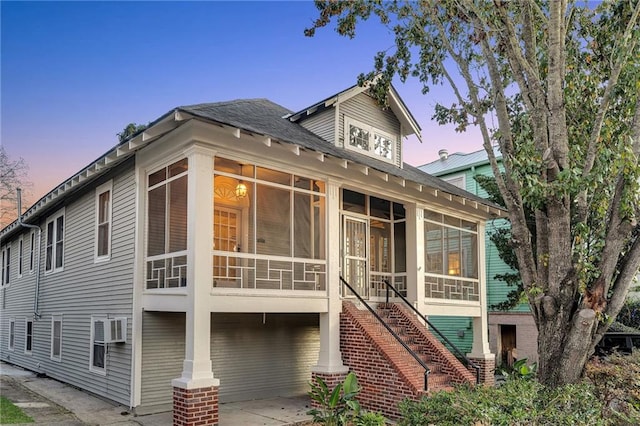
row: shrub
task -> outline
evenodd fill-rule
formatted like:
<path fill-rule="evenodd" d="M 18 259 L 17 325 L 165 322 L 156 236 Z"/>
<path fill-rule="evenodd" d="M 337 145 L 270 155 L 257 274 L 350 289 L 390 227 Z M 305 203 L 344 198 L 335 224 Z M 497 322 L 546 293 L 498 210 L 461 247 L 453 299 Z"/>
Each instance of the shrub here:
<path fill-rule="evenodd" d="M 360 406 L 356 398 L 360 390 L 355 373 L 351 372 L 346 377 L 344 381 L 337 384 L 332 391 L 329 389 L 324 380 L 320 377 L 315 377 L 316 383 L 310 383 L 311 389 L 308 393 L 309 397 L 317 404 L 318 408 L 311 409 L 306 413 L 313 416 L 313 421 L 319 423 L 331 426 L 341 426 L 354 419 L 360 414 Z"/>
<path fill-rule="evenodd" d="M 591 385 L 587 383 L 566 386 L 552 390 L 548 390 L 535 380 L 526 380 L 511 378 L 500 388 L 480 387 L 460 387 L 454 392 L 440 392 L 416 401 L 404 400 L 399 407 L 403 418 L 399 421 L 399 425 L 408 426 L 449 425 L 539 425 L 560 424 L 585 425 L 606 425 L 610 423 L 603 417 L 602 404 L 597 398 Z"/>
<path fill-rule="evenodd" d="M 640 424 L 640 351 L 635 350 L 631 355 L 612 354 L 603 360 L 595 358 L 588 363 L 585 370 L 586 379 L 593 385 L 597 398 L 604 402 L 603 407 L 603 415 L 610 418 L 614 419 L 617 424 Z"/>
<path fill-rule="evenodd" d="M 322 378 L 316 376 L 315 383 L 310 383 L 311 390 L 307 393 L 317 406 L 306 413 L 313 416 L 313 422 L 332 426 L 343 426 L 348 424 L 358 426 L 384 426 L 387 420 L 382 414 L 374 412 L 363 412 L 356 397 L 360 390 L 355 373 L 351 372 L 345 377 L 345 381 L 338 383 L 331 391 Z"/>

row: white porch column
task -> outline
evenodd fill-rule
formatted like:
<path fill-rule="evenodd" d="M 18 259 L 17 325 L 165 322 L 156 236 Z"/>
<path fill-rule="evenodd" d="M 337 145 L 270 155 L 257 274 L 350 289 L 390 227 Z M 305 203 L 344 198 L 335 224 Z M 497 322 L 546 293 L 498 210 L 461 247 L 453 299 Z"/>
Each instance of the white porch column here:
<path fill-rule="evenodd" d="M 340 253 L 341 226 L 340 219 L 340 184 L 330 179 L 327 183 L 326 204 L 327 226 L 326 234 L 327 248 L 326 252 L 327 264 L 326 277 L 327 283 L 328 313 L 320 313 L 320 346 L 318 362 L 313 369 L 313 373 L 326 374 L 344 374 L 348 373 L 348 368 L 344 366 L 340 349 L 340 315 L 342 308 L 342 302 L 340 297 L 339 290 L 341 284 L 339 279 L 341 262 Z"/>
<path fill-rule="evenodd" d="M 479 223 L 478 228 L 478 275 L 480 285 L 479 289 L 479 293 L 481 317 L 473 317 L 473 340 L 472 351 L 468 356 L 473 358 L 482 359 L 494 359 L 495 355 L 491 353 L 489 344 L 488 327 L 487 287 L 486 267 L 485 232 L 485 223 Z"/>
<path fill-rule="evenodd" d="M 425 296 L 424 281 L 424 274 L 425 270 L 424 259 L 424 208 L 416 204 L 405 204 L 406 220 L 406 235 L 407 277 L 407 298 L 421 313 L 426 314 L 424 311 L 424 300 Z"/>
<path fill-rule="evenodd" d="M 188 158 L 188 202 L 187 245 L 188 253 L 187 280 L 188 306 L 186 314 L 185 356 L 181 377 L 172 381 L 174 387 L 184 389 L 195 389 L 219 386 L 219 380 L 213 378 L 210 350 L 210 320 L 211 316 L 208 304 L 212 283 L 212 274 L 213 192 L 212 152 L 204 148 L 195 145 L 185 151 Z"/>

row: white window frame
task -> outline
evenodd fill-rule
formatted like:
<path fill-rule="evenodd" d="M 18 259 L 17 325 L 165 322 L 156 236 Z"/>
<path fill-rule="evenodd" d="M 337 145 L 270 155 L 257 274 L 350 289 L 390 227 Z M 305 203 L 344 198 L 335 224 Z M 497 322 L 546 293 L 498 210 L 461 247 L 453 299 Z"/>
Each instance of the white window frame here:
<path fill-rule="evenodd" d="M 443 178 L 441 179 L 461 189 L 466 190 L 466 178 L 464 174 L 460 174 L 456 175 L 450 176 Z M 462 186 L 461 186 L 457 183 L 461 183 Z"/>
<path fill-rule="evenodd" d="M 14 317 L 9 320 L 9 323 L 8 350 L 13 352 L 15 349 L 15 336 L 16 334 L 15 321 Z"/>
<path fill-rule="evenodd" d="M 35 269 L 36 256 L 35 258 L 36 250 L 36 234 L 33 230 L 30 234 L 30 241 L 29 262 L 29 273 L 33 273 Z"/>
<path fill-rule="evenodd" d="M 55 214 L 49 217 L 46 222 L 45 229 L 45 274 L 49 274 L 62 271 L 64 270 L 64 243 L 67 225 L 65 215 L 65 210 L 64 208 Z M 48 252 L 50 240 L 49 229 L 49 223 L 53 223 L 51 250 L 51 266 L 47 269 L 49 257 L 49 252 Z M 57 253 L 58 249 L 58 243 L 62 242 L 62 263 L 60 266 L 56 266 Z M 58 237 L 57 226 L 59 218 L 62 218 L 63 224 L 63 231 L 62 240 L 58 242 Z"/>
<path fill-rule="evenodd" d="M 18 241 L 18 273 L 16 277 L 21 278 L 23 274 L 23 269 L 24 251 L 24 247 L 23 236 L 21 235 Z"/>
<path fill-rule="evenodd" d="M 106 315 L 92 315 L 90 325 L 91 326 L 90 335 L 90 344 L 89 349 L 90 353 L 89 366 L 89 370 L 94 373 L 102 375 L 106 375 L 107 354 L 108 352 L 107 347 L 107 343 L 103 342 L 99 342 L 95 341 L 95 324 L 97 321 L 106 322 L 108 318 Z M 94 366 L 94 344 L 101 344 L 104 349 L 104 366 L 100 367 Z"/>
<path fill-rule="evenodd" d="M 96 188 L 95 195 L 95 227 L 94 250 L 94 263 L 102 262 L 110 260 L 111 256 L 112 236 L 112 228 L 113 222 L 112 218 L 113 206 L 113 186 L 112 181 L 109 181 Z M 102 255 L 99 254 L 100 241 L 99 240 L 99 231 L 100 227 L 105 225 L 108 226 L 107 239 L 107 253 Z M 104 222 L 100 223 L 100 199 L 101 195 L 108 192 L 109 194 L 107 217 Z"/>
<path fill-rule="evenodd" d="M 25 330 L 24 351 L 25 355 L 31 355 L 33 351 L 34 335 L 34 321 L 29 318 L 25 319 Z M 31 334 L 29 335 L 29 328 L 29 324 L 31 324 Z M 29 346 L 29 342 L 31 343 L 30 348 Z M 32 337 L 29 340 L 29 336 Z"/>
<path fill-rule="evenodd" d="M 0 283 L 2 287 L 9 286 L 10 282 L 11 250 L 11 243 L 9 243 L 2 248 L 0 276 Z"/>
<path fill-rule="evenodd" d="M 62 336 L 63 334 L 62 329 L 63 323 L 63 319 L 62 315 L 53 315 L 51 323 L 51 347 L 50 356 L 51 360 L 60 362 L 62 358 Z M 54 353 L 54 347 L 56 339 L 55 332 L 55 325 L 56 321 L 60 323 L 58 340 L 59 348 L 59 352 L 57 356 Z"/>
<path fill-rule="evenodd" d="M 364 154 L 382 161 L 394 164 L 396 163 L 396 155 L 398 140 L 397 135 L 395 137 L 388 133 L 372 126 L 363 123 L 350 117 L 344 116 L 344 145 L 347 149 Z M 354 126 L 366 131 L 369 133 L 369 148 L 366 150 L 356 147 L 351 146 L 350 141 L 350 126 Z M 392 142 L 391 153 L 391 158 L 384 157 L 375 153 L 375 148 L 374 143 L 375 139 L 375 135 L 382 136 Z"/>

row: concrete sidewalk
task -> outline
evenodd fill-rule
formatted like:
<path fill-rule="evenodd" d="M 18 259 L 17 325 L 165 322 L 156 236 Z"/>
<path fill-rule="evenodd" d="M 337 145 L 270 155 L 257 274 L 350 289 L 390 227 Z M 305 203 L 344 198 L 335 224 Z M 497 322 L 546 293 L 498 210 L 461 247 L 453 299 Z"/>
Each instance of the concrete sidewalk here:
<path fill-rule="evenodd" d="M 1 385 L 0 394 L 22 408 L 24 412 L 33 418 L 36 424 L 58 426 L 103 425 L 105 426 L 124 425 L 162 426 L 172 424 L 172 412 L 137 416 L 130 412 L 128 408 L 103 399 L 74 387 L 46 377 L 39 377 L 32 372 L 1 362 L 0 367 Z M 306 412 L 309 408 L 309 401 L 306 396 L 288 398 L 279 398 L 223 404 L 220 405 L 220 426 L 251 425 L 274 426 L 293 425 L 310 419 Z"/>

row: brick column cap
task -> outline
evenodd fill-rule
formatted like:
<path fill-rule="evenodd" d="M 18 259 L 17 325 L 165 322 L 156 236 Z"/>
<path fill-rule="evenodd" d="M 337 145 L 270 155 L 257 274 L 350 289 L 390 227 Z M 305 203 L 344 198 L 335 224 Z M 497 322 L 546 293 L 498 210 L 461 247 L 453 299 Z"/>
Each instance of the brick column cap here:
<path fill-rule="evenodd" d="M 220 380 L 216 378 L 206 378 L 192 379 L 181 377 L 182 378 L 173 379 L 171 383 L 173 387 L 189 390 L 194 389 L 213 387 L 217 387 L 220 386 Z"/>
<path fill-rule="evenodd" d="M 327 366 L 317 365 L 311 368 L 311 373 L 324 374 L 337 375 L 342 374 L 346 375 L 349 371 L 348 367 L 343 365 L 339 366 Z"/>
<path fill-rule="evenodd" d="M 482 353 L 476 354 L 472 353 L 468 353 L 466 356 L 471 359 L 486 360 L 495 360 L 495 354 L 491 353 Z"/>

